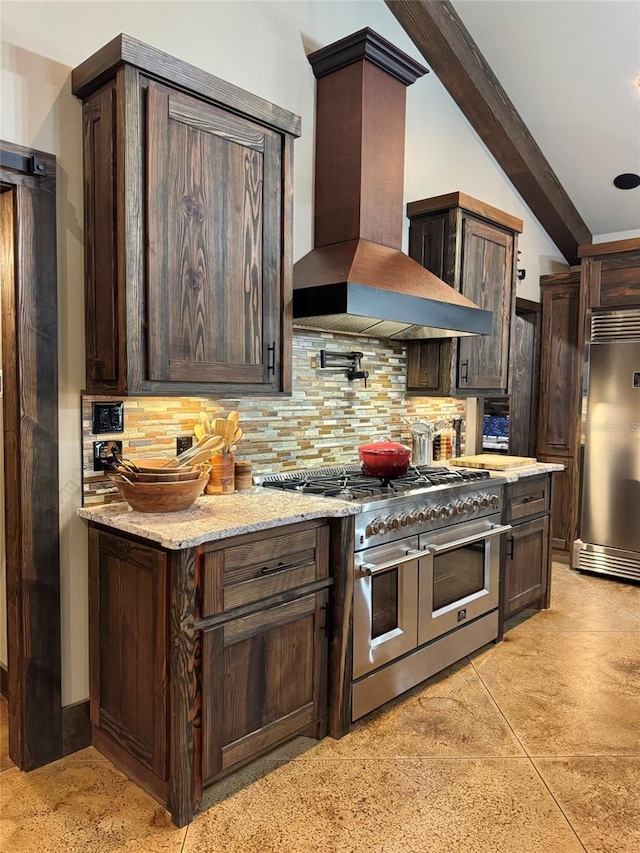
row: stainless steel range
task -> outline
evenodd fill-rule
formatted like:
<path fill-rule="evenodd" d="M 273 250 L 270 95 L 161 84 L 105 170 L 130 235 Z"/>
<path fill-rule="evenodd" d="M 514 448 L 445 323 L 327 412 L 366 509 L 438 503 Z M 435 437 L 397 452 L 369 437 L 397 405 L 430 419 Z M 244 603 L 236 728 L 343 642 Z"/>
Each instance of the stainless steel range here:
<path fill-rule="evenodd" d="M 405 476 L 387 481 L 364 476 L 356 466 L 296 472 L 256 478 L 262 486 L 340 498 L 362 504 L 355 523 L 352 720 L 357 719 L 498 636 L 499 570 L 499 539 L 511 526 L 500 524 L 503 478 L 489 478 L 488 472 L 419 467 L 411 468 Z"/>

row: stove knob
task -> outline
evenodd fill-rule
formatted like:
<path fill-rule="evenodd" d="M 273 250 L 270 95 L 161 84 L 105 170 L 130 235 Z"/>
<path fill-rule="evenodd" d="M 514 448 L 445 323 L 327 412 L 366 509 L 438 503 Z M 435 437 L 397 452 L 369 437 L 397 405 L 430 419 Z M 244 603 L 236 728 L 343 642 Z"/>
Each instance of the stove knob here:
<path fill-rule="evenodd" d="M 399 521 L 397 517 L 391 515 L 386 518 L 385 523 L 386 530 L 390 532 L 399 528 Z"/>
<path fill-rule="evenodd" d="M 476 512 L 479 510 L 480 506 L 480 501 L 479 497 L 475 496 L 477 497 L 472 498 L 470 502 L 471 506 L 471 510 L 472 512 Z"/>
<path fill-rule="evenodd" d="M 368 525 L 365 532 L 367 537 L 378 535 L 385 532 L 386 526 L 384 521 L 380 518 L 376 518 Z"/>
<path fill-rule="evenodd" d="M 425 519 L 424 511 L 420 510 L 416 510 L 411 513 L 410 518 L 410 523 L 413 525 L 424 523 Z"/>
<path fill-rule="evenodd" d="M 481 508 L 487 508 L 491 502 L 490 497 L 488 494 L 484 494 L 480 496 L 480 504 Z"/>
<path fill-rule="evenodd" d="M 454 509 L 456 514 L 460 515 L 465 513 L 466 511 L 465 501 L 458 501 L 455 505 Z"/>
<path fill-rule="evenodd" d="M 448 504 L 439 507 L 439 516 L 442 518 L 447 518 L 452 516 L 455 512 L 454 508 L 452 504 Z"/>
<path fill-rule="evenodd" d="M 494 495 L 490 497 L 490 503 L 493 509 L 494 508 L 498 508 L 500 503 L 498 496 Z"/>
<path fill-rule="evenodd" d="M 402 513 L 399 517 L 399 524 L 401 528 L 405 528 L 411 524 L 410 516 L 406 513 Z"/>
<path fill-rule="evenodd" d="M 439 518 L 439 507 L 430 506 L 432 507 L 427 508 L 425 513 L 427 521 L 433 521 Z"/>

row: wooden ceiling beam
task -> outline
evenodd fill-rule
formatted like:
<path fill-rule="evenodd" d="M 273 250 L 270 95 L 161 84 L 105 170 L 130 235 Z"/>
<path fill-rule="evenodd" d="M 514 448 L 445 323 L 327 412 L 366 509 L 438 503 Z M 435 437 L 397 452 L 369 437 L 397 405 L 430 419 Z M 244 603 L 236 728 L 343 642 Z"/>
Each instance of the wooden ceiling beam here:
<path fill-rule="evenodd" d="M 570 264 L 578 263 L 578 246 L 592 242 L 592 235 L 540 149 L 449 0 L 384 0 L 390 9 L 536 217 Z"/>

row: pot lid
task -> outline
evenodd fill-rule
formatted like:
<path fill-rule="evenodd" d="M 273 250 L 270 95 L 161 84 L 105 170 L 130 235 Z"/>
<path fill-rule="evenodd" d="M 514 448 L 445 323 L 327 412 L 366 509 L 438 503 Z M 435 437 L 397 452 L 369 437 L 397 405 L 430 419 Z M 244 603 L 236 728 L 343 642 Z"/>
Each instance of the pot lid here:
<path fill-rule="evenodd" d="M 358 448 L 359 451 L 371 454 L 381 454 L 386 456 L 391 455 L 405 455 L 410 452 L 410 448 L 400 443 L 387 440 L 374 442 L 363 445 Z"/>

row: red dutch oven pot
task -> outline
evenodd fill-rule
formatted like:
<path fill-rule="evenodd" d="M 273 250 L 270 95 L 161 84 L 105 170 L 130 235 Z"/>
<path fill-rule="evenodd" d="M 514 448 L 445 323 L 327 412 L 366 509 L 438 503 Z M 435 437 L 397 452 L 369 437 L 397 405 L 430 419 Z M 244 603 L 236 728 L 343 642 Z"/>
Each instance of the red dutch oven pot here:
<path fill-rule="evenodd" d="M 358 448 L 362 471 L 365 475 L 387 479 L 404 475 L 410 465 L 411 450 L 405 445 L 387 440 L 363 445 Z"/>

